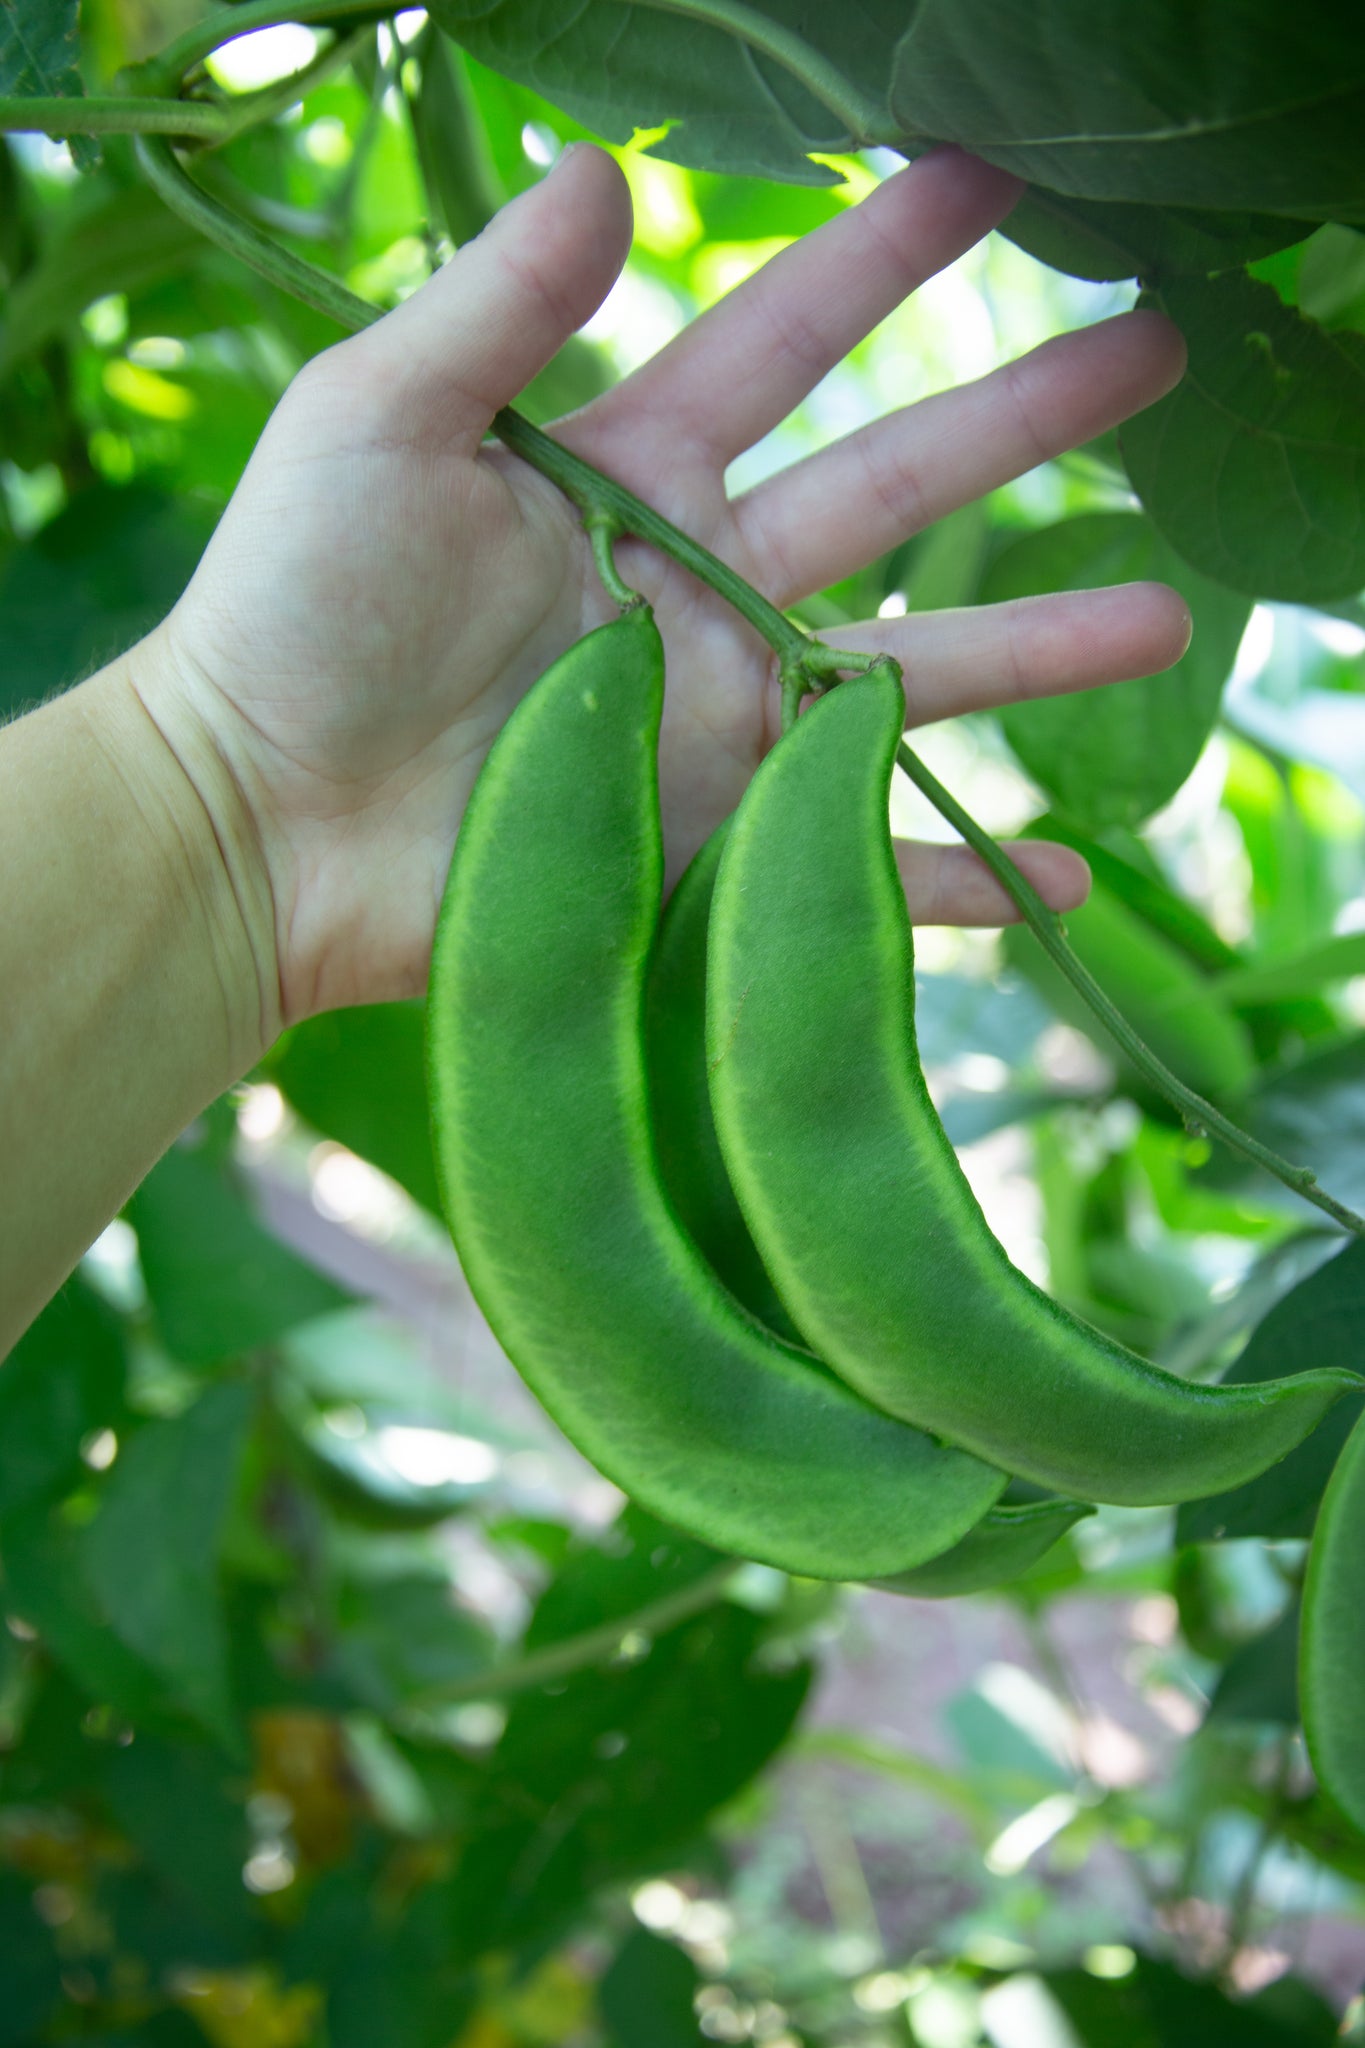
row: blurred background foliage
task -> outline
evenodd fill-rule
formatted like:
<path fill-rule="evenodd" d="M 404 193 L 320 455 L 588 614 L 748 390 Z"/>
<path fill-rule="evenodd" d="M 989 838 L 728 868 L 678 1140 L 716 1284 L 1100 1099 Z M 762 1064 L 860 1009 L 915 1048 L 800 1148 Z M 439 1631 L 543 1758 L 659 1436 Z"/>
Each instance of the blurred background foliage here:
<path fill-rule="evenodd" d="M 1351 2037 L 1365 1945 L 1365 1845 L 1313 1787 L 1297 1725 L 1292 1641 L 1304 1547 L 1346 1415 L 1252 1488 L 1175 1512 L 1101 1510 L 1002 1593 L 944 1607 L 742 1569 L 631 1511 L 561 1444 L 492 1353 L 435 1219 L 417 1007 L 327 1015 L 294 1031 L 162 1161 L 0 1373 L 0 2048 L 70 2040 L 162 2048 L 678 2048 L 708 2040 L 794 2048 L 1281 2048 Z M 1069 922 L 1074 944 L 1162 1058 L 1352 1203 L 1365 1200 L 1365 609 L 1348 593 L 1318 607 L 1263 601 L 1189 564 L 1139 505 L 1109 437 L 971 505 L 802 608 L 813 626 L 1157 574 L 1191 602 L 1196 639 L 1173 675 L 925 731 L 929 762 L 989 828 L 1066 838 L 1092 861 L 1095 894 Z M 335 330 L 194 236 L 141 184 L 119 137 L 79 176 L 64 144 L 13 136 L 0 145 L 0 713 L 17 713 L 124 647 L 175 602 L 281 390 Z M 1026 936 L 927 930 L 920 936 L 922 1050 L 950 1132 L 1010 1254 L 1074 1308 L 1184 1375 L 1254 1377 L 1358 1358 L 1365 1269 L 1273 1184 L 1208 1151 L 1123 1067 Z M 357 39 L 350 64 L 209 166 L 270 230 L 380 303 L 398 300 L 584 129 L 533 90 L 474 61 L 414 11 Z M 649 156 L 619 145 L 636 204 L 635 251 L 607 305 L 526 394 L 539 420 L 583 404 L 787 243 L 863 195 L 894 158 L 836 159 L 828 186 L 734 178 Z M 1067 277 L 994 235 L 887 320 L 733 475 L 739 488 L 874 415 L 995 367 L 1050 334 L 1133 303 L 1135 285 Z M 1365 240 L 1331 225 L 1252 265 L 1262 310 L 1302 303 L 1352 348 L 1365 320 Z M 198 17 L 194 0 L 83 0 L 82 65 L 92 90 Z M 241 92 L 308 61 L 313 35 L 286 27 L 240 42 L 214 62 L 218 85 Z M 900 791 L 898 826 L 937 837 L 939 821 Z"/>

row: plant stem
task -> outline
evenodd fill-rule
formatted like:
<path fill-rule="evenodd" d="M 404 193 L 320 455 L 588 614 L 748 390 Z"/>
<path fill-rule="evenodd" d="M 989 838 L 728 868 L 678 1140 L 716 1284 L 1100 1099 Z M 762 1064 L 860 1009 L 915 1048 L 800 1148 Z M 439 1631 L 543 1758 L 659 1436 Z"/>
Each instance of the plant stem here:
<path fill-rule="evenodd" d="M 619 532 L 613 521 L 598 515 L 585 515 L 583 523 L 589 539 L 599 577 L 608 593 L 623 610 L 631 609 L 643 602 L 641 595 L 623 580 L 615 564 L 613 544 Z"/>
<path fill-rule="evenodd" d="M 745 618 L 776 652 L 784 672 L 804 668 L 816 645 L 733 569 L 625 488 L 558 443 L 509 407 L 495 414 L 492 427 L 504 445 L 553 481 L 585 517 L 604 515 L 621 531 L 651 544 L 702 580 Z M 868 664 L 868 656 L 844 655 L 845 667 L 864 669 Z"/>
<path fill-rule="evenodd" d="M 344 36 L 339 35 L 308 62 L 292 74 L 256 90 L 219 103 L 225 124 L 225 141 L 251 127 L 261 125 L 300 102 L 308 93 L 349 62 L 359 49 L 368 32 L 364 26 Z"/>
<path fill-rule="evenodd" d="M 203 20 L 191 26 L 142 67 L 141 74 L 166 91 L 175 91 L 190 72 L 225 43 L 263 28 L 289 24 L 331 27 L 344 20 L 362 19 L 372 23 L 386 18 L 395 11 L 392 5 L 376 5 L 374 0 L 248 0 L 248 4 L 216 8 Z"/>
<path fill-rule="evenodd" d="M 0 132 L 35 132 L 57 137 L 119 133 L 160 135 L 220 146 L 250 126 L 260 125 L 295 103 L 353 55 L 362 30 L 337 39 L 292 76 L 228 101 L 161 97 L 135 93 L 108 96 L 0 97 Z"/>
<path fill-rule="evenodd" d="M 217 200 L 187 176 L 168 141 L 158 135 L 137 135 L 133 146 L 144 175 L 169 208 L 208 238 L 291 295 L 329 316 L 348 332 L 358 331 L 381 317 L 382 310 L 354 294 L 337 279 L 287 249 Z"/>
<path fill-rule="evenodd" d="M 564 1639 L 521 1658 L 425 1691 L 416 1704 L 426 1707 L 502 1697 L 566 1677 L 617 1655 L 628 1636 L 656 1637 L 714 1603 L 740 1568 L 739 1560 L 727 1558 L 697 1580 L 626 1615 Z"/>
<path fill-rule="evenodd" d="M 41 133 L 54 137 L 119 133 L 146 133 L 214 141 L 223 141 L 232 130 L 222 106 L 214 102 L 125 95 L 98 97 L 73 96 L 67 97 L 0 97 L 0 131 Z"/>
<path fill-rule="evenodd" d="M 837 118 L 853 145 L 860 148 L 895 139 L 884 106 L 862 93 L 857 86 L 800 36 L 741 0 L 631 0 L 633 4 L 649 10 L 673 14 L 713 26 L 774 60 Z"/>
<path fill-rule="evenodd" d="M 1173 1074 L 1137 1034 L 1068 944 L 1061 918 L 1047 906 L 1005 851 L 971 818 L 904 741 L 898 749 L 898 763 L 909 778 L 980 857 L 1011 898 L 1046 953 L 1081 996 L 1131 1063 L 1180 1111 L 1189 1131 L 1212 1135 L 1259 1166 L 1356 1235 L 1365 1236 L 1365 1219 L 1319 1189 L 1313 1172 L 1293 1165 L 1235 1124 Z"/>

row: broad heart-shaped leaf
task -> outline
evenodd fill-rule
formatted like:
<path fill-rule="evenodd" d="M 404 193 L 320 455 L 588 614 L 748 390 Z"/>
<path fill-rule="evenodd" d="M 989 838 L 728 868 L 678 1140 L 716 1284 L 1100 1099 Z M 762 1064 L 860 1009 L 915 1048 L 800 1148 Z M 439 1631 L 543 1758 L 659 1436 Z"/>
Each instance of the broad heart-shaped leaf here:
<path fill-rule="evenodd" d="M 1173 279 L 1146 302 L 1162 308 L 1183 331 L 1189 350 L 1188 374 L 1170 394 L 1126 423 L 1119 436 L 1130 478 L 1154 524 L 1188 562 L 1217 581 L 1262 598 L 1318 604 L 1355 593 L 1365 581 L 1365 338 L 1344 330 L 1329 332 L 1283 304 L 1273 289 L 1239 274 L 1204 279 Z"/>
<path fill-rule="evenodd" d="M 1268 1312 L 1224 1378 L 1225 1383 L 1247 1384 L 1314 1367 L 1336 1365 L 1365 1373 L 1365 1241 L 1355 1240 L 1293 1288 Z M 1258 1537 L 1279 1541 L 1310 1536 L 1322 1494 L 1340 1451 L 1365 1404 L 1364 1392 L 1345 1396 L 1305 1441 L 1275 1466 L 1238 1489 L 1181 1505 L 1177 1519 L 1177 1541 L 1187 1543 Z"/>
<path fill-rule="evenodd" d="M 73 1276 L 27 1331 L 0 1368 L 0 1520 L 68 1490 L 82 1476 L 81 1443 L 90 1432 L 118 1422 L 122 1415 L 125 1362 L 122 1331 L 117 1317 L 79 1276 Z"/>
<path fill-rule="evenodd" d="M 1139 823 L 1171 798 L 1193 768 L 1212 728 L 1251 606 L 1188 568 L 1139 513 L 1096 511 L 1027 534 L 1003 550 L 986 575 L 980 594 L 985 602 L 1148 579 L 1171 582 L 1189 604 L 1194 624 L 1191 646 L 1172 670 L 1090 691 L 1009 705 L 998 716 L 1006 737 L 1025 768 L 1060 811 L 1089 831 Z"/>
<path fill-rule="evenodd" d="M 0 719 L 12 715 L 77 680 L 140 638 L 172 608 L 188 581 L 213 528 L 214 514 L 205 508 L 138 485 L 121 489 L 99 484 L 81 494 L 27 543 L 9 552 L 0 574 Z"/>
<path fill-rule="evenodd" d="M 1173 275 L 1210 273 L 1237 267 L 1295 244 L 1314 232 L 1316 222 L 1269 214 L 1203 211 L 1187 207 L 1141 205 L 1080 199 L 1034 186 L 1001 224 L 1001 232 L 1031 255 L 1068 274 L 1101 282 L 1137 277 L 1152 283 Z"/>
<path fill-rule="evenodd" d="M 104 1489 L 100 1510 L 83 1537 L 84 1572 L 110 1626 L 121 1641 L 161 1675 L 180 1705 L 234 1754 L 242 1743 L 230 1688 L 228 1642 L 218 1581 L 218 1550 L 251 1414 L 251 1394 L 243 1384 L 225 1383 L 210 1389 L 179 1417 L 145 1424 L 123 1448 Z"/>
<path fill-rule="evenodd" d="M 897 50 L 891 92 L 893 118 L 907 137 L 929 136 L 958 143 L 1029 180 L 1058 192 L 1098 199 L 1350 219 L 1365 211 L 1365 155 L 1359 144 L 1365 117 L 1365 45 L 1354 0 L 1320 0 L 1295 10 L 1279 0 L 1251 0 L 1201 13 L 1196 32 L 1186 0 L 1034 0 L 919 0 Z"/>
<path fill-rule="evenodd" d="M 392 1176 L 425 1208 L 439 1215 L 440 1201 L 433 1160 L 424 1070 L 424 1010 L 420 1001 L 358 1007 L 325 1013 L 293 1028 L 269 1057 L 268 1073 L 307 1122 Z"/>
<path fill-rule="evenodd" d="M 182 1140 L 165 1155 L 134 1194 L 126 1211 L 138 1235 L 140 1260 L 151 1304 L 168 1350 L 184 1365 L 210 1365 L 271 1342 L 302 1322 L 347 1306 L 351 1297 L 274 1238 L 255 1217 L 229 1164 Z"/>
<path fill-rule="evenodd" d="M 477 59 L 531 87 L 609 141 L 626 142 L 635 130 L 677 123 L 653 153 L 694 168 L 811 183 L 833 183 L 835 173 L 810 161 L 808 152 L 846 149 L 853 139 L 834 116 L 783 68 L 724 30 L 628 0 L 436 0 L 432 17 Z M 885 92 L 895 41 L 903 20 L 902 0 L 852 0 L 835 11 L 806 0 L 766 0 L 756 11 L 802 36 L 837 70 L 880 100 Z"/>

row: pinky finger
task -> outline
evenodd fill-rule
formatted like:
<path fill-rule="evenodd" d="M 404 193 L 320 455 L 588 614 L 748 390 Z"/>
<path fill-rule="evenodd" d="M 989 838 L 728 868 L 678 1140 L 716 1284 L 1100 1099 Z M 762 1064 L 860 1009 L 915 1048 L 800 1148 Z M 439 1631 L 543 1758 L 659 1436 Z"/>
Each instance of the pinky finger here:
<path fill-rule="evenodd" d="M 1020 915 L 1006 891 L 974 852 L 966 847 L 897 840 L 894 847 L 912 924 L 990 927 L 1020 922 Z M 1069 848 L 1049 841 L 1007 842 L 1004 849 L 1052 910 L 1065 911 L 1079 907 L 1090 891 L 1090 870 L 1082 857 Z"/>

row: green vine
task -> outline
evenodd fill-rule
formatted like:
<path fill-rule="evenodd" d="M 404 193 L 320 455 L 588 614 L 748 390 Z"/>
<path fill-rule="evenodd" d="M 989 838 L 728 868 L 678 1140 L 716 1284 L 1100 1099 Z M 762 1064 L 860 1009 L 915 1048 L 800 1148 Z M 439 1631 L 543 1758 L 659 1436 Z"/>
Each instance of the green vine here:
<path fill-rule="evenodd" d="M 627 489 L 557 442 L 511 408 L 503 408 L 491 423 L 502 444 L 554 482 L 581 514 L 604 585 L 619 605 L 637 601 L 615 567 L 612 542 L 627 534 L 656 548 L 708 585 L 760 634 L 778 658 L 784 731 L 796 719 L 803 697 L 880 663 L 901 672 L 890 658 L 848 653 L 811 639 L 725 562 Z M 1178 1109 L 1191 1130 L 1216 1136 L 1355 1234 L 1365 1236 L 1365 1220 L 1320 1190 L 1311 1171 L 1291 1165 L 1236 1125 L 1176 1077 L 1139 1038 L 1067 943 L 1061 919 L 1046 906 L 1021 872 L 903 742 L 898 757 L 901 768 L 986 864 L 1049 955 L 1136 1068 Z M 168 206 L 197 230 L 285 291 L 356 333 L 381 317 L 381 311 L 325 272 L 289 251 L 201 188 L 182 167 L 168 137 L 186 132 L 170 124 L 164 108 L 183 105 L 150 97 L 118 103 L 157 118 L 136 123 L 135 151 L 146 177 Z M 255 0 L 232 10 L 230 25 L 217 13 L 173 42 L 142 74 L 146 83 L 174 91 L 226 39 L 286 21 L 334 25 L 341 20 L 377 20 L 386 12 L 363 0 Z M 869 111 L 805 43 L 735 0 L 640 0 L 644 4 L 727 29 L 779 61 L 865 140 L 871 134 Z M 310 66 L 253 98 L 260 119 L 278 111 L 307 76 L 335 59 L 340 38 Z M 184 101 L 184 116 L 210 117 L 198 139 L 210 139 L 232 115 L 217 105 Z M 0 102 L 0 122 L 16 102 Z"/>
<path fill-rule="evenodd" d="M 202 141 L 223 141 L 233 131 L 227 110 L 217 102 L 128 95 L 107 96 L 35 97 L 0 97 L 0 132 L 41 133 L 55 138 L 122 133 L 160 134 Z"/>

